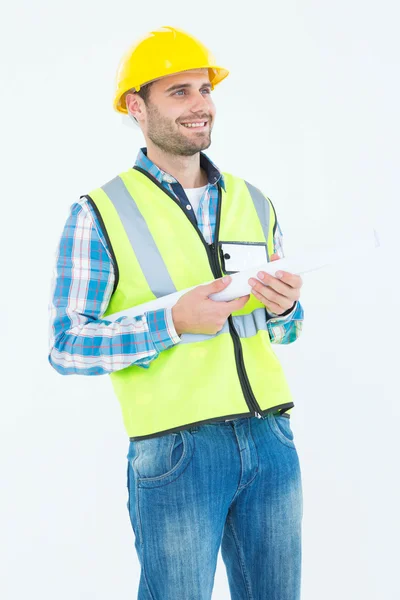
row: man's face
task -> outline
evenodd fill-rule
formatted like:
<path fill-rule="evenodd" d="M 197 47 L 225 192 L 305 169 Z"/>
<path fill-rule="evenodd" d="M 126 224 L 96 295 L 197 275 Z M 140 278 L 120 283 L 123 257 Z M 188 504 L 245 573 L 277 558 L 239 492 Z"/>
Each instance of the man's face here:
<path fill-rule="evenodd" d="M 211 95 L 211 87 L 207 69 L 183 72 L 159 79 L 152 84 L 148 104 L 144 108 L 145 118 L 142 122 L 143 132 L 152 142 L 165 152 L 177 155 L 190 156 L 209 147 L 211 143 L 211 132 L 214 122 L 216 111 Z M 182 123 L 202 123 L 202 125 L 189 127 Z"/>

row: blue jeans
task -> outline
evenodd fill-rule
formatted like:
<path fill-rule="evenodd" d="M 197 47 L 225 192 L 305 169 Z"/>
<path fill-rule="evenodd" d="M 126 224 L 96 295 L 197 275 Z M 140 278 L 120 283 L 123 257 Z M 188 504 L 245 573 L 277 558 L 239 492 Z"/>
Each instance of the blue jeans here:
<path fill-rule="evenodd" d="M 180 431 L 142 440 L 129 441 L 127 478 L 129 515 L 135 536 L 135 547 L 141 567 L 138 600 L 211 600 L 219 548 L 225 565 L 232 600 L 299 600 L 301 573 L 301 535 L 303 507 L 300 465 L 289 418 L 270 413 L 261 418 L 252 417 L 192 426 Z"/>

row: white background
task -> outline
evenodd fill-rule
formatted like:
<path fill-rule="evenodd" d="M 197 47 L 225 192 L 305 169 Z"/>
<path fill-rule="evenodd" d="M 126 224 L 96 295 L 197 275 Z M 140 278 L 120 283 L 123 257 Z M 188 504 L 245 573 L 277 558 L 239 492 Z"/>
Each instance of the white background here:
<path fill-rule="evenodd" d="M 370 225 L 376 228 L 383 242 L 371 264 L 349 262 L 344 272 L 334 266 L 305 275 L 301 299 L 305 312 L 304 330 L 296 344 L 274 348 L 283 363 L 294 397 L 292 425 L 302 468 L 304 499 L 302 593 L 303 600 L 392 600 L 399 599 L 398 560 L 400 488 L 397 420 L 400 416 L 399 371 L 399 205 L 398 165 L 399 153 L 399 84 L 398 9 L 393 2 L 301 2 L 191 3 L 175 1 L 146 3 L 75 0 L 60 2 L 23 0 L 2 10 L 0 33 L 2 199 L 1 256 L 1 512 L 0 596 L 4 599 L 91 600 L 135 598 L 140 573 L 127 509 L 126 468 L 127 438 L 108 377 L 60 377 L 47 363 L 47 306 L 57 243 L 71 203 L 132 165 L 144 140 L 138 129 L 123 125 L 123 117 L 113 110 L 114 78 L 120 57 L 141 34 L 164 25 L 178 26 L 199 37 L 231 73 L 214 91 L 217 114 L 212 146 L 206 151 L 220 168 L 245 178 L 263 190 L 274 203 L 284 235 L 286 255 L 349 235 Z M 230 599 L 223 562 L 219 556 L 213 599 Z"/>

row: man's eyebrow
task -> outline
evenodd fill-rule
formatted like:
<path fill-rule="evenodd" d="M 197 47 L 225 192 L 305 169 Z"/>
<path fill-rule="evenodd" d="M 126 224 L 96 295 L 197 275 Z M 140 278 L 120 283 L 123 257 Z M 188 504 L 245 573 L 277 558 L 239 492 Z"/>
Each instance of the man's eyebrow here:
<path fill-rule="evenodd" d="M 171 91 L 179 89 L 188 88 L 192 87 L 192 84 L 184 83 L 180 84 L 175 84 L 171 86 L 165 90 L 165 93 L 171 92 Z M 199 87 L 207 87 L 211 88 L 212 87 L 210 82 L 205 82 Z"/>

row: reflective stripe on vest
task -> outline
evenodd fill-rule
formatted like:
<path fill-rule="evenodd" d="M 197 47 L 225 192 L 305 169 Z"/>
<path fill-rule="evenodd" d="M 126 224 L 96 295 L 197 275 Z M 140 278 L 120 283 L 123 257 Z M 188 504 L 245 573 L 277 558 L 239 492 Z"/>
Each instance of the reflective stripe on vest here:
<path fill-rule="evenodd" d="M 112 202 L 125 230 L 141 268 L 152 291 L 155 297 L 160 297 L 164 295 L 166 289 L 168 294 L 177 291 L 168 272 L 167 268 L 144 219 L 134 199 L 129 193 L 121 177 L 118 176 L 103 186 L 102 188 Z M 151 264 L 154 268 L 149 268 Z"/>

